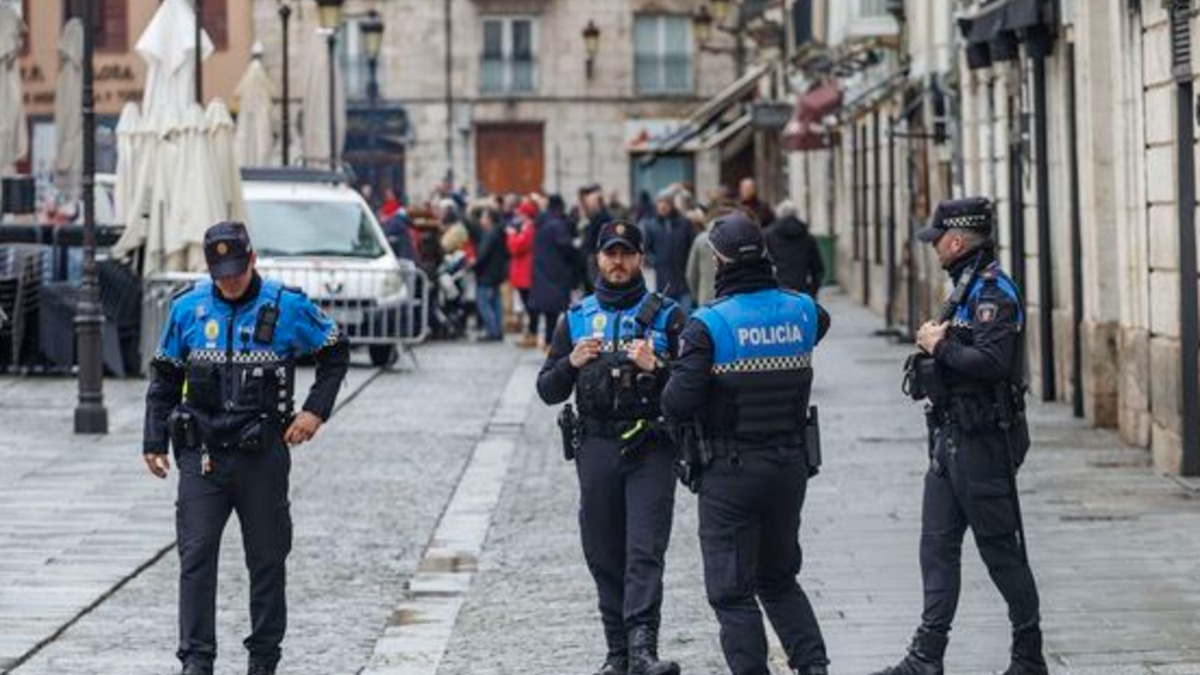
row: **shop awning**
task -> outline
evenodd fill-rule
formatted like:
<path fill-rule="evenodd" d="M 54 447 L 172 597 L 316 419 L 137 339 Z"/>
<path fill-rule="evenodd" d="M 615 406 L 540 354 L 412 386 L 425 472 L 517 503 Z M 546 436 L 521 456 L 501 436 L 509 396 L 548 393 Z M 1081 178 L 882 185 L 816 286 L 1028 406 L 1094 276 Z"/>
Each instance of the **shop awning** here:
<path fill-rule="evenodd" d="M 1019 57 L 1018 43 L 1029 40 L 1040 48 L 1048 49 L 1053 41 L 1048 39 L 1055 21 L 1053 3 L 1042 0 L 990 0 L 974 16 L 958 19 L 959 30 L 968 43 L 967 54 L 969 67 L 976 69 L 989 67 L 994 61 L 1011 61 Z"/>
<path fill-rule="evenodd" d="M 676 152 L 720 122 L 734 106 L 739 104 L 756 90 L 760 80 L 774 69 L 772 64 L 762 64 L 752 68 L 743 76 L 689 114 L 684 123 L 677 131 L 663 141 L 658 147 L 653 149 L 646 161 L 653 161 L 654 156 Z M 740 116 L 734 124 L 741 121 Z"/>
<path fill-rule="evenodd" d="M 797 101 L 793 118 L 783 130 L 782 139 L 784 147 L 793 151 L 805 151 L 830 147 L 836 136 L 822 124 L 822 120 L 838 111 L 841 106 L 843 98 L 842 91 L 835 80 L 821 85 L 800 96 Z"/>
<path fill-rule="evenodd" d="M 725 145 L 739 133 L 751 126 L 753 119 L 752 113 L 747 113 L 730 124 L 727 125 L 704 140 L 702 146 L 704 150 L 708 151 L 723 147 Z"/>

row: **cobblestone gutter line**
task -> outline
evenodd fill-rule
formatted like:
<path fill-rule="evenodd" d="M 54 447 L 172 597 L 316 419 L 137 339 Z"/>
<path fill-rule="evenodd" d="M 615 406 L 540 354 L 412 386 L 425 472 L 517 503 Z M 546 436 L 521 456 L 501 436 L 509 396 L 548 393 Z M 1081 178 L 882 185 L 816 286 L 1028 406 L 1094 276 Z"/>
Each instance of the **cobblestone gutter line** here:
<path fill-rule="evenodd" d="M 149 558 L 119 579 L 93 601 L 86 605 L 50 634 L 37 642 L 25 652 L 9 662 L 0 661 L 0 675 L 8 675 L 24 664 L 49 645 L 53 643 L 79 622 L 94 611 L 124 587 L 158 563 L 169 553 L 175 549 L 176 543 L 173 539 L 170 543 L 153 552 Z M 368 376 L 355 383 L 355 387 L 340 398 L 335 410 L 340 410 L 354 400 L 382 372 L 377 369 Z"/>
<path fill-rule="evenodd" d="M 535 359 L 525 358 L 511 374 L 502 397 L 492 414 L 485 436 L 478 443 L 423 555 L 416 572 L 409 581 L 405 599 L 393 613 L 363 675 L 432 675 L 436 673 L 452 636 L 459 613 L 471 588 L 482 551 L 516 446 L 516 441 L 534 393 L 537 365 Z"/>

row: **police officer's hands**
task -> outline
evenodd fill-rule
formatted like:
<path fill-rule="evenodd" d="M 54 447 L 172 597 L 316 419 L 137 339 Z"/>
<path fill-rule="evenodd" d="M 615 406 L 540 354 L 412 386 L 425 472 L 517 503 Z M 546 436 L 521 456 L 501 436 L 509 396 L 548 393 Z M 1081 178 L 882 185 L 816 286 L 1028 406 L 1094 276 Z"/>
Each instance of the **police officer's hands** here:
<path fill-rule="evenodd" d="M 170 460 L 168 455 L 164 453 L 144 453 L 143 458 L 149 471 L 155 476 L 161 479 L 165 479 L 169 473 L 170 465 Z"/>
<path fill-rule="evenodd" d="M 592 338 L 578 340 L 568 358 L 571 365 L 577 369 L 581 368 L 599 356 L 601 349 L 601 343 L 599 339 Z"/>
<path fill-rule="evenodd" d="M 640 369 L 647 372 L 651 372 L 655 370 L 657 366 L 657 359 L 654 350 L 649 341 L 643 339 L 633 340 L 627 349 L 627 355 Z"/>
<path fill-rule="evenodd" d="M 938 344 L 945 338 L 948 328 L 948 323 L 939 323 L 932 321 L 928 321 L 920 327 L 917 337 L 917 343 L 920 348 L 928 354 L 933 355 Z"/>
<path fill-rule="evenodd" d="M 284 437 L 285 442 L 289 445 L 298 445 L 311 440 L 323 423 L 320 417 L 313 413 L 306 411 L 302 411 L 295 419 L 286 431 Z"/>

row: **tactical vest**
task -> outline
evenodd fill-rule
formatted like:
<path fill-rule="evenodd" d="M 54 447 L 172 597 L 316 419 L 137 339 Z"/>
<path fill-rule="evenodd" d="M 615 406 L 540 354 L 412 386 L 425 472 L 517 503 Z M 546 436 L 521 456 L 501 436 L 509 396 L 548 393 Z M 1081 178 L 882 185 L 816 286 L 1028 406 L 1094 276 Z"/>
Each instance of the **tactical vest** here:
<path fill-rule="evenodd" d="M 626 351 L 635 339 L 650 340 L 656 355 L 667 355 L 669 351 L 668 324 L 676 303 L 659 295 L 648 293 L 635 305 L 626 309 L 605 308 L 594 295 L 587 297 L 569 310 L 567 317 L 572 346 L 583 339 L 596 338 L 601 341 L 601 355 L 581 369 L 576 381 L 576 402 L 582 415 L 603 420 L 623 420 L 654 419 L 661 415 L 660 398 L 662 383 L 657 375 L 643 371 L 628 359 Z M 661 303 L 660 307 L 651 315 L 654 306 L 649 303 Z"/>
<path fill-rule="evenodd" d="M 182 405 L 195 416 L 210 447 L 253 445 L 280 431 L 293 414 L 293 399 L 295 355 L 312 352 L 316 346 L 337 340 L 337 326 L 311 304 L 302 293 L 272 280 L 263 280 L 256 299 L 234 305 L 217 297 L 212 282 L 205 280 L 177 296 L 172 307 L 172 316 L 157 357 L 176 360 L 186 373 Z"/>
<path fill-rule="evenodd" d="M 950 323 L 947 339 L 968 346 L 974 345 L 974 337 L 971 327 L 974 312 L 981 292 L 989 284 L 995 285 L 1014 302 L 1017 308 L 1017 331 L 1023 331 L 1025 319 L 1023 304 L 1019 293 L 1014 283 L 1002 270 L 998 262 L 992 261 L 978 276 L 972 285 L 966 299 L 958 306 Z M 941 375 L 947 386 L 954 392 L 964 392 L 980 388 L 988 390 L 992 387 L 991 383 L 980 384 L 968 376 L 946 368 L 940 368 Z M 1023 341 L 1018 340 L 1016 357 L 1012 363 L 1009 378 L 1011 382 L 1019 385 L 1023 379 L 1024 365 L 1024 350 Z"/>
<path fill-rule="evenodd" d="M 816 342 L 818 326 L 816 305 L 809 296 L 785 290 L 769 289 L 757 292 L 730 296 L 696 312 L 694 318 L 704 323 L 713 342 L 712 384 L 703 420 L 705 435 L 714 438 L 762 438 L 770 436 L 801 436 L 805 424 L 812 382 L 811 355 Z"/>

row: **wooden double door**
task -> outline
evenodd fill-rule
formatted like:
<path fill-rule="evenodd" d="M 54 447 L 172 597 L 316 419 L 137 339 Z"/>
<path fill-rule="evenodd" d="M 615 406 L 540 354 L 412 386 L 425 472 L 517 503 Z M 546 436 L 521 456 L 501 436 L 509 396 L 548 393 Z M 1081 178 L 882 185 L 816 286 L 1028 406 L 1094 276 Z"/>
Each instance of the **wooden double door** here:
<path fill-rule="evenodd" d="M 516 193 L 523 194 L 544 190 L 545 168 L 545 154 L 544 127 L 542 123 L 504 123 L 500 124 L 481 124 L 476 127 L 476 153 L 477 179 L 483 191 L 492 194 Z"/>

